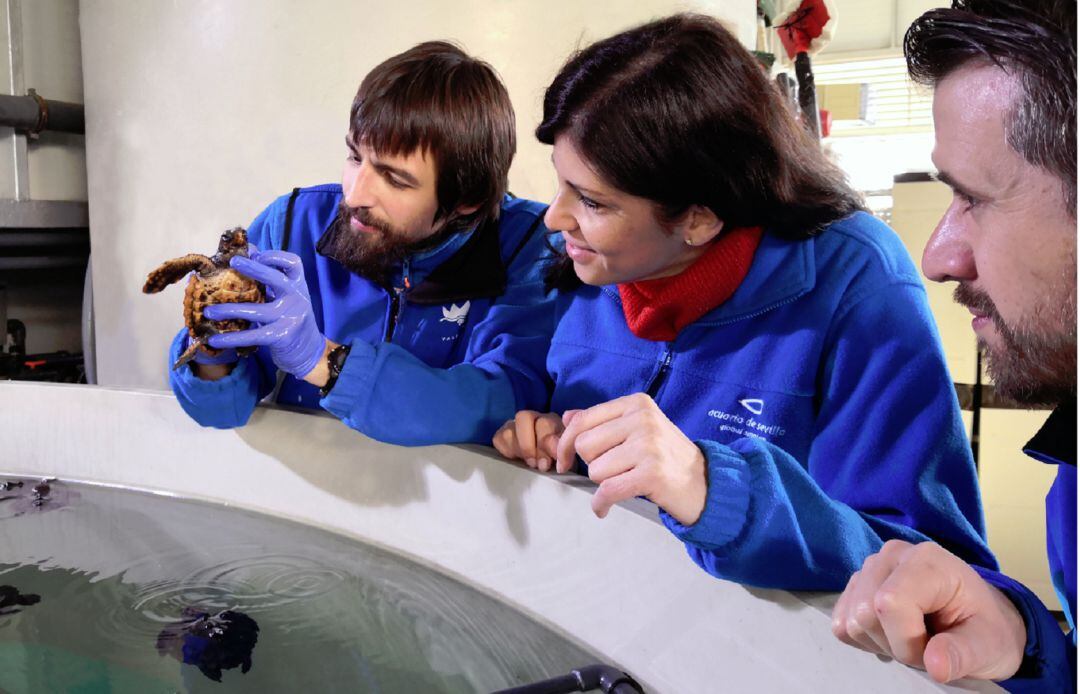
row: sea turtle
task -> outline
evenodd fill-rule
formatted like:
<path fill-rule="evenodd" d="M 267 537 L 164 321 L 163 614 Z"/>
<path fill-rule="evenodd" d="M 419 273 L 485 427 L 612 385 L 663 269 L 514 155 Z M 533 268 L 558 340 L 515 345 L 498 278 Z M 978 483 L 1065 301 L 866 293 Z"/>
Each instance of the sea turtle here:
<path fill-rule="evenodd" d="M 246 673 L 252 668 L 252 652 L 258 640 L 259 627 L 255 620 L 243 613 L 235 610 L 225 610 L 215 614 L 206 609 L 196 606 L 187 606 L 182 609 L 181 619 L 169 623 L 158 635 L 156 646 L 160 656 L 168 655 L 183 663 L 197 666 L 207 678 L 221 683 L 223 670 L 240 667 L 242 673 Z"/>
<path fill-rule="evenodd" d="M 199 349 L 209 356 L 218 356 L 222 351 L 211 348 L 206 341 L 214 334 L 247 329 L 249 321 L 239 319 L 212 321 L 203 317 L 203 309 L 210 304 L 242 302 L 260 303 L 265 301 L 265 290 L 261 284 L 233 270 L 228 263 L 233 256 L 248 256 L 247 230 L 237 227 L 222 233 L 217 253 L 212 257 L 192 253 L 165 262 L 149 274 L 143 288 L 145 294 L 157 293 L 191 273 L 184 300 L 184 319 L 190 338 L 189 346 L 173 365 L 173 370 L 191 360 Z M 242 354 L 253 352 L 254 347 L 237 350 Z"/>
<path fill-rule="evenodd" d="M 37 604 L 41 599 L 39 595 L 22 593 L 15 587 L 10 585 L 0 585 L 0 616 L 6 616 L 19 612 L 18 606 L 27 606 Z"/>

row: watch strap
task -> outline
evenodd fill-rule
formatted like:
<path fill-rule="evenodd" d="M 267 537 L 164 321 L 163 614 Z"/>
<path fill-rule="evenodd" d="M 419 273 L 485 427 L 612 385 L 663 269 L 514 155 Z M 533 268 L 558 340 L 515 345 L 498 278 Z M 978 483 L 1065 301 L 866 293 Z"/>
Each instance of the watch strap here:
<path fill-rule="evenodd" d="M 351 348 L 349 345 L 339 345 L 329 352 L 327 356 L 327 362 L 329 375 L 326 384 L 320 390 L 320 397 L 326 397 L 335 385 L 342 370 Z"/>

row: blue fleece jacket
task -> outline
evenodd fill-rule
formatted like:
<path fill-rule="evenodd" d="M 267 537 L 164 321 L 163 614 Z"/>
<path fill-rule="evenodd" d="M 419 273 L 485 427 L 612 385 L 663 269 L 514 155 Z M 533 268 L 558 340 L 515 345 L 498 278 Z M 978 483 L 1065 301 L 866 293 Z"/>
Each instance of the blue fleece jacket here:
<path fill-rule="evenodd" d="M 327 397 L 320 399 L 317 387 L 285 374 L 275 396 L 277 403 L 308 408 L 323 407 L 351 427 L 379 440 L 406 445 L 463 442 L 489 443 L 496 429 L 519 409 L 546 407 L 548 387 L 543 361 L 549 339 L 553 302 L 543 287 L 544 259 L 549 253 L 540 203 L 506 196 L 497 222 L 452 236 L 439 247 L 411 256 L 393 275 L 391 291 L 353 273 L 315 249 L 334 219 L 342 196 L 340 184 L 299 189 L 274 201 L 249 227 L 249 240 L 260 249 L 286 249 L 301 256 L 317 322 L 328 339 L 352 347 L 339 378 Z M 215 382 L 198 379 L 187 365 L 169 373 L 170 384 L 184 410 L 201 425 L 225 428 L 245 425 L 258 402 L 274 390 L 279 373 L 263 347 L 254 355 L 242 359 L 228 376 Z M 182 351 L 186 330 L 181 330 L 170 348 L 170 364 Z M 457 412 L 469 412 L 469 417 L 454 417 Z"/>
<path fill-rule="evenodd" d="M 1047 549 L 1052 581 L 1071 630 L 1069 635 L 1063 633 L 1054 617 L 1034 594 L 1020 583 L 999 573 L 975 568 L 990 583 L 1004 592 L 1016 606 L 1024 619 L 1027 635 L 1024 661 L 1015 677 L 1000 683 L 1009 692 L 1075 692 L 1077 672 L 1076 655 L 1076 623 L 1077 559 L 1076 472 L 1077 416 L 1076 403 L 1074 399 L 1059 406 L 1036 435 L 1024 448 L 1024 452 L 1038 461 L 1059 467 L 1056 478 L 1046 498 Z"/>
<path fill-rule="evenodd" d="M 861 212 L 835 223 L 815 238 L 790 242 L 766 232 L 745 279 L 731 299 L 685 328 L 669 344 L 638 338 L 628 329 L 616 287 L 585 287 L 557 299 L 556 327 L 547 364 L 554 383 L 552 411 L 584 408 L 635 392 L 648 392 L 671 420 L 704 451 L 707 461 L 707 503 L 700 519 L 685 527 L 661 510 L 662 521 L 684 543 L 693 559 L 714 576 L 758 586 L 792 589 L 840 590 L 868 556 L 893 537 L 915 542 L 932 539 L 972 563 L 997 568 L 986 541 L 974 466 L 955 394 L 919 275 L 895 233 L 870 215 Z"/>

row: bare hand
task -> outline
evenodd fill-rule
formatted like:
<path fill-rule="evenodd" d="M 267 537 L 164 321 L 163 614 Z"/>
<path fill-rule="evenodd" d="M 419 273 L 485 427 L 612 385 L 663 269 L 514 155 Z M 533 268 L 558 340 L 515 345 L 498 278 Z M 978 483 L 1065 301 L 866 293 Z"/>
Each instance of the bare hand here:
<path fill-rule="evenodd" d="M 513 420 L 507 421 L 496 433 L 493 438 L 493 446 L 504 456 L 511 459 L 522 459 L 530 467 L 545 472 L 550 470 L 555 459 L 557 442 L 564 429 L 562 418 L 556 414 L 524 410 L 518 412 Z"/>
<path fill-rule="evenodd" d="M 707 489 L 704 453 L 679 430 L 647 395 L 640 393 L 622 397 L 588 409 L 564 415 L 565 430 L 558 440 L 556 469 L 561 473 L 572 468 L 576 453 L 589 465 L 589 478 L 600 485 L 591 503 L 594 513 L 602 519 L 616 502 L 638 496 L 646 496 L 685 526 L 696 522 L 704 508 Z"/>
<path fill-rule="evenodd" d="M 229 375 L 235 367 L 235 364 L 203 364 L 193 360 L 189 364 L 193 373 L 199 378 L 203 380 L 214 381 L 219 380 Z"/>
<path fill-rule="evenodd" d="M 963 678 L 1002 680 L 1013 676 L 1021 665 L 1026 639 L 1026 631 L 1021 615 L 1005 595 L 982 579 L 968 564 L 935 543 L 927 542 L 916 545 L 892 539 L 877 553 L 867 558 L 861 570 L 853 575 L 833 611 L 833 632 L 841 641 L 862 649 L 892 657 L 905 664 L 925 669 L 936 681 L 943 683 Z"/>

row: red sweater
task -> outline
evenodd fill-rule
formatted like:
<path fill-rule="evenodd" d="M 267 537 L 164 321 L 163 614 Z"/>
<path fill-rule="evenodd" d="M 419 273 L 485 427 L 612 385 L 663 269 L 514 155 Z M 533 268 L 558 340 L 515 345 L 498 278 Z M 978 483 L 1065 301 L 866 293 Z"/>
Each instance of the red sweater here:
<path fill-rule="evenodd" d="M 713 243 L 694 263 L 680 273 L 673 276 L 618 285 L 624 313 L 630 330 L 638 337 L 654 341 L 672 341 L 681 329 L 723 303 L 734 293 L 749 271 L 753 257 L 762 237 L 762 229 L 758 227 L 744 227 L 731 230 Z"/>

